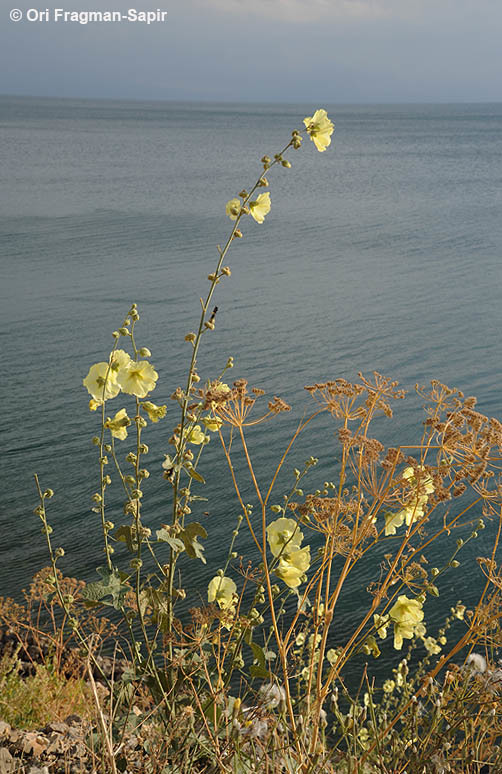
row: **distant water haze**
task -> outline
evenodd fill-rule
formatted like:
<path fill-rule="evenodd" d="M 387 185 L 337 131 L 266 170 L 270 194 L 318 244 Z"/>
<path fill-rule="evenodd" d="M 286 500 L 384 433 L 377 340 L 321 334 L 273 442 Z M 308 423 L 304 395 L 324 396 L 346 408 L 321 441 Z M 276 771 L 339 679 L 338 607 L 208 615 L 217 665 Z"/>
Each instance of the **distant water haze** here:
<path fill-rule="evenodd" d="M 33 472 L 56 492 L 48 511 L 56 545 L 65 546 L 64 570 L 89 579 L 102 560 L 97 516 L 90 511 L 98 479 L 96 450 L 91 443 L 99 418 L 88 410 L 88 396 L 81 382 L 92 363 L 105 359 L 112 344 L 111 332 L 119 326 L 133 300 L 139 305 L 138 344 L 149 347 L 160 379 L 152 400 L 168 404 L 168 418 L 146 429 L 151 476 L 145 484 L 146 522 L 153 530 L 168 519 L 168 484 L 161 478 L 161 464 L 177 414 L 170 395 L 181 382 L 190 354 L 183 337 L 194 326 L 217 252 L 230 230 L 224 203 L 257 179 L 261 155 L 279 150 L 312 107 L 33 99 L 8 97 L 0 99 L 0 150 L 4 187 L 1 204 L 2 284 L 2 552 L 0 594 L 15 595 L 48 560 L 37 516 Z M 307 139 L 300 151 L 287 155 L 294 168 L 274 170 L 270 177 L 272 209 L 262 226 L 248 220 L 228 259 L 233 274 L 217 288 L 217 330 L 205 338 L 198 365 L 203 379 L 218 374 L 231 354 L 236 364 L 230 378 L 242 377 L 291 403 L 294 410 L 250 435 L 258 475 L 264 482 L 311 401 L 303 385 L 375 370 L 399 380 L 410 396 L 396 406 L 394 421 L 382 420 L 373 430 L 386 443 L 418 442 L 424 415 L 413 385 L 435 378 L 478 396 L 480 412 L 501 417 L 502 352 L 500 291 L 502 276 L 502 104 L 451 105 L 325 106 L 336 125 L 332 146 L 321 155 Z M 239 509 L 216 439 L 212 439 L 201 466 L 208 500 L 193 515 L 206 526 L 208 565 L 190 563 L 191 605 L 205 598 L 208 580 L 225 559 L 228 538 Z M 324 415 L 294 447 L 280 485 L 291 485 L 291 471 L 312 454 L 321 459 L 309 486 L 335 478 L 338 450 L 333 421 Z M 446 595 L 468 601 L 482 581 L 474 561 L 459 574 L 448 577 Z M 365 588 L 379 568 L 368 567 L 348 584 L 365 605 Z M 482 555 L 494 531 L 489 528 L 479 538 L 470 556 Z M 110 517 L 118 525 L 122 520 L 119 492 Z M 252 545 L 243 529 L 236 549 L 245 553 Z M 244 479 L 244 497 L 255 502 L 250 480 Z M 354 607 L 347 606 L 347 627 Z"/>

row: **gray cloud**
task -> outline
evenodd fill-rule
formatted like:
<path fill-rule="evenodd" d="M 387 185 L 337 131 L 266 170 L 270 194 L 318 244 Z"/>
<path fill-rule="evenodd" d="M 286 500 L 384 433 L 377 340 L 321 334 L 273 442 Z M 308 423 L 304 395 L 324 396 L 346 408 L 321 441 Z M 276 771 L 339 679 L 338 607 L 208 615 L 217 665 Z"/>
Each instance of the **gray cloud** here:
<path fill-rule="evenodd" d="M 14 4 L 22 10 L 32 6 L 18 0 L 0 0 L 0 92 L 39 95 L 167 99 L 198 99 L 309 102 L 406 101 L 500 101 L 502 4 L 497 0 L 273 0 L 256 0 L 247 4 L 237 0 L 158 0 L 151 4 L 141 0 L 141 9 L 148 10 L 160 7 L 168 11 L 167 21 L 149 26 L 127 23 L 83 25 L 8 21 L 8 13 Z M 95 9 L 97 4 L 88 0 L 59 0 L 56 6 L 77 10 Z M 126 10 L 135 0 L 103 0 L 99 9 Z"/>

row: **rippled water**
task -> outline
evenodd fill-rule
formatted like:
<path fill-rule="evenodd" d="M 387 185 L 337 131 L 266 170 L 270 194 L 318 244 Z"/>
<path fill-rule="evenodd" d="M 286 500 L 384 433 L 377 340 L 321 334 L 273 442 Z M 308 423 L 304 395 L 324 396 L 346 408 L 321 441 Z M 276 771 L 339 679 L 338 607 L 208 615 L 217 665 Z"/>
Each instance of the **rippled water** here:
<path fill-rule="evenodd" d="M 32 473 L 57 492 L 49 512 L 57 543 L 66 546 L 65 568 L 89 578 L 101 558 L 96 518 L 90 511 L 90 496 L 96 488 L 96 457 L 90 441 L 98 419 L 87 411 L 87 394 L 80 384 L 91 363 L 104 359 L 111 335 L 134 300 L 142 311 L 138 342 L 151 348 L 160 379 L 154 400 L 163 404 L 180 381 L 189 355 L 182 336 L 194 326 L 199 300 L 229 225 L 224 215 L 224 203 L 256 178 L 261 155 L 277 151 L 313 106 L 232 105 L 113 102 L 1 98 L 0 103 L 0 147 L 4 185 L 1 208 L 2 281 L 2 553 L 0 593 L 14 595 L 47 560 L 38 521 L 31 511 L 36 504 Z M 217 289 L 217 330 L 208 338 L 199 361 L 203 376 L 216 375 L 231 354 L 237 363 L 233 373 L 291 402 L 295 410 L 252 437 L 257 473 L 264 481 L 310 400 L 302 387 L 314 381 L 376 370 L 396 378 L 412 394 L 397 410 L 395 423 L 380 428 L 386 442 L 418 437 L 422 415 L 413 387 L 434 377 L 478 396 L 481 412 L 500 416 L 502 359 L 500 290 L 502 275 L 502 104 L 427 106 L 327 106 L 336 123 L 333 147 L 320 155 L 310 142 L 290 157 L 294 168 L 271 174 L 272 211 L 262 226 L 250 221 L 229 259 L 233 275 Z M 221 564 L 238 507 L 215 441 L 202 464 L 210 500 L 195 514 L 207 527 L 209 564 L 190 563 L 190 581 L 203 597 L 213 570 Z M 159 471 L 174 418 L 173 403 L 168 423 L 148 427 L 151 476 L 145 486 L 151 527 L 166 519 L 166 486 Z M 311 487 L 334 475 L 337 451 L 332 424 L 324 418 L 293 448 L 289 471 L 312 453 L 321 459 Z M 475 565 L 450 581 L 446 593 L 466 599 L 481 582 Z M 378 572 L 369 565 L 348 584 L 352 594 L 360 591 Z M 490 539 L 487 529 L 472 552 L 479 555 Z M 251 542 L 242 532 L 238 548 L 247 551 Z M 254 501 L 251 483 L 244 483 L 244 498 Z M 120 497 L 113 520 L 120 523 Z M 348 622 L 354 597 L 346 604 Z"/>

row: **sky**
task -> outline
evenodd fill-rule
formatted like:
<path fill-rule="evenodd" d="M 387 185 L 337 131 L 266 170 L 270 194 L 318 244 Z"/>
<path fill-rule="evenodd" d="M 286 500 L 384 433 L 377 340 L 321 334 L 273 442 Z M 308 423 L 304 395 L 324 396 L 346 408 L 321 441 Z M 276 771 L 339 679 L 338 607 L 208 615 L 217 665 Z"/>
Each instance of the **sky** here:
<path fill-rule="evenodd" d="M 485 102 L 502 101 L 502 0 L 150 0 L 137 0 L 136 11 L 165 11 L 164 20 L 147 24 L 137 21 L 79 23 L 54 19 L 55 9 L 83 12 L 93 10 L 127 12 L 136 0 L 58 0 L 50 6 L 50 0 L 0 0 L 0 94 L 69 97 L 258 102 L 361 103 L 392 102 Z M 32 17 L 47 9 L 48 20 L 27 20 L 28 10 Z M 21 21 L 10 21 L 12 9 L 22 12 Z"/>

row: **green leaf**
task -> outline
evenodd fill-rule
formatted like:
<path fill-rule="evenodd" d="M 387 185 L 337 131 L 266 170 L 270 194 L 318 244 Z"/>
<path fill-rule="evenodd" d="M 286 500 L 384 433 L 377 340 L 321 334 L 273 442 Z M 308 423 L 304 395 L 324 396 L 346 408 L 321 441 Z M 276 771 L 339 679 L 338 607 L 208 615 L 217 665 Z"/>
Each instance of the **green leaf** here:
<path fill-rule="evenodd" d="M 164 528 L 156 531 L 157 540 L 160 542 L 165 542 L 172 548 L 174 552 L 178 553 L 182 552 L 185 548 L 183 541 L 178 538 L 173 538 L 168 531 Z"/>
<path fill-rule="evenodd" d="M 257 665 L 262 668 L 265 669 L 266 662 L 265 655 L 263 648 L 255 642 L 251 642 L 250 644 L 253 654 L 255 660 Z"/>
<path fill-rule="evenodd" d="M 130 553 L 135 553 L 137 550 L 137 542 L 133 533 L 132 529 L 130 525 L 122 525 L 115 531 L 114 535 L 115 539 L 121 542 L 125 542 Z"/>
<path fill-rule="evenodd" d="M 205 484 L 205 480 L 201 474 L 200 474 L 192 467 L 185 466 L 185 469 L 189 476 L 200 483 Z"/>
<path fill-rule="evenodd" d="M 97 568 L 98 574 L 102 576 L 102 581 L 93 582 L 86 585 L 82 592 L 82 597 L 91 604 L 100 601 L 104 604 L 111 605 L 116 609 L 120 609 L 123 605 L 124 597 L 130 586 L 126 582 L 128 576 L 115 568 L 111 570 L 106 567 L 101 567 Z M 112 602 L 104 602 L 103 599 L 109 596 L 112 598 Z"/>
<path fill-rule="evenodd" d="M 183 530 L 179 533 L 179 536 L 183 542 L 187 553 L 191 558 L 199 558 L 205 565 L 206 561 L 204 555 L 204 548 L 198 541 L 198 537 L 207 538 L 207 533 L 203 526 L 197 522 L 192 522 Z"/>
<path fill-rule="evenodd" d="M 259 665 L 252 665 L 249 670 L 251 678 L 252 677 L 268 679 L 271 679 L 271 674 L 268 670 L 263 667 Z"/>
<path fill-rule="evenodd" d="M 152 621 L 157 624 L 162 631 L 167 632 L 168 628 L 168 623 L 169 607 L 168 596 L 164 593 L 152 588 L 147 588 L 141 592 L 145 599 L 145 607 L 147 606 L 152 609 Z"/>

